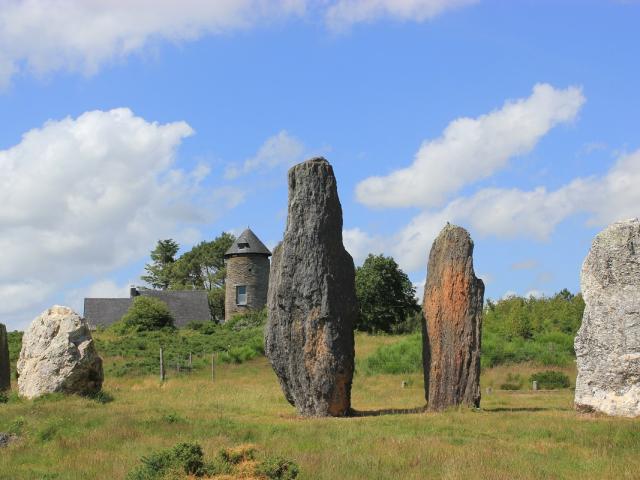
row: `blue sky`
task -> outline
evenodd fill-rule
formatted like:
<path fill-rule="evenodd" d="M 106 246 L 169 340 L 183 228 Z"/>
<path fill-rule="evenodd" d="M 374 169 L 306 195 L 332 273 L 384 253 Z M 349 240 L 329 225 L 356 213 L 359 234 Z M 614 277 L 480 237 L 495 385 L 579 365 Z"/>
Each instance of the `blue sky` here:
<path fill-rule="evenodd" d="M 286 218 L 286 168 L 313 155 L 323 155 L 334 165 L 344 214 L 345 244 L 359 264 L 369 252 L 393 255 L 421 290 L 431 241 L 447 220 L 468 228 L 475 240 L 475 272 L 485 280 L 487 296 L 551 294 L 563 288 L 579 291 L 579 270 L 594 235 L 609 223 L 640 214 L 640 97 L 637 92 L 640 81 L 640 2 L 626 1 L 320 0 L 265 0 L 85 2 L 68 0 L 0 1 L 0 316 L 10 329 L 22 328 L 51 304 L 68 304 L 81 310 L 84 296 L 126 296 L 128 284 L 137 282 L 156 240 L 175 237 L 184 248 L 225 231 L 239 232 L 248 225 L 271 247 L 281 238 Z"/>

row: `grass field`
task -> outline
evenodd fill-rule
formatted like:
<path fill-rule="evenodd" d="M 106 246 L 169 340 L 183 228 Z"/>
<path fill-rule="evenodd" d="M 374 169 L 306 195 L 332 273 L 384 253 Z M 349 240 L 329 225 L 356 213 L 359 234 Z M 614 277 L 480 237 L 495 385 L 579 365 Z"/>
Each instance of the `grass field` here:
<path fill-rule="evenodd" d="M 520 373 L 528 378 L 535 366 L 499 367 L 482 372 L 483 395 L 481 411 L 461 410 L 442 413 L 405 413 L 425 405 L 421 374 L 355 376 L 352 406 L 366 416 L 355 418 L 331 419 L 300 419 L 283 397 L 274 374 L 263 356 L 238 365 L 219 365 L 214 383 L 205 369 L 188 375 L 172 376 L 161 386 L 156 376 L 107 377 L 103 388 L 114 398 L 108 403 L 77 397 L 54 396 L 34 401 L 12 400 L 0 406 L 0 430 L 20 433 L 20 440 L 0 451 L 0 479 L 122 479 L 142 456 L 182 441 L 200 442 L 207 456 L 215 455 L 221 448 L 250 443 L 266 454 L 283 456 L 297 462 L 303 479 L 582 479 L 640 479 L 640 421 L 579 414 L 572 409 L 573 391 L 511 392 L 496 389 L 508 373 Z M 356 345 L 357 356 L 369 356 L 381 344 L 397 341 L 393 338 L 358 335 Z M 494 386 L 491 394 L 485 394 L 488 385 Z"/>

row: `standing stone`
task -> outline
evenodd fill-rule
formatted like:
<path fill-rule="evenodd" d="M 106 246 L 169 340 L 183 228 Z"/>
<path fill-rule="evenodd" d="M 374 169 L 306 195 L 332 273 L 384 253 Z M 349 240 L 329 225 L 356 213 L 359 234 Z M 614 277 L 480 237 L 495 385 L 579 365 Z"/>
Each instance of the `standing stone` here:
<path fill-rule="evenodd" d="M 354 347 L 353 326 L 357 313 L 354 263 L 342 242 L 342 211 L 337 192 L 336 181 L 331 165 L 324 158 L 315 158 L 292 167 L 288 172 L 289 195 L 288 217 L 284 239 L 275 249 L 272 262 L 268 295 L 268 308 L 269 318 L 265 336 L 265 351 L 278 377 L 287 400 L 305 416 L 344 416 L 350 412 L 350 397 L 354 363 Z"/>
<path fill-rule="evenodd" d="M 6 328 L 4 324 L 0 324 L 0 391 L 10 390 L 10 364 L 7 333 Z"/>
<path fill-rule="evenodd" d="M 424 292 L 423 361 L 426 398 L 429 410 L 441 410 L 451 406 L 462 405 L 479 407 L 481 394 L 479 385 L 480 369 L 480 348 L 484 287 L 483 281 L 475 277 L 473 266 L 473 243 L 468 232 L 460 227 L 447 224 L 433 243 L 429 257 L 427 278 Z"/>
<path fill-rule="evenodd" d="M 44 394 L 56 392 L 90 394 L 98 392 L 101 388 L 103 380 L 102 360 L 97 354 L 87 323 L 69 307 L 53 306 L 34 319 L 23 337 L 20 355 L 17 366 L 18 374 L 18 386 L 20 395 L 29 398 L 34 398 Z"/>
<path fill-rule="evenodd" d="M 632 417 L 640 416 L 640 223 L 637 218 L 615 223 L 597 235 L 583 264 L 581 274 L 581 289 L 585 304 L 582 323 L 575 340 L 578 373 L 575 392 L 575 404 L 577 409 L 583 411 L 597 411 L 612 415 Z"/>

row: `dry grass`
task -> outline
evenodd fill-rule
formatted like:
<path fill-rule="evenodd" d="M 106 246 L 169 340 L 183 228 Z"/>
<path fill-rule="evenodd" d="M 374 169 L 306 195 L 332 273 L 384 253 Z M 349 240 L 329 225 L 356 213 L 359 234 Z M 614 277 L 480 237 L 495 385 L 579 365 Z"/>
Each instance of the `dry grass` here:
<path fill-rule="evenodd" d="M 483 396 L 481 411 L 457 410 L 439 414 L 424 413 L 376 415 L 345 419 L 300 419 L 284 399 L 275 377 L 264 358 L 241 364 L 220 367 L 214 384 L 208 378 L 208 371 L 171 379 L 161 386 L 155 377 L 107 379 L 103 388 L 115 398 L 107 404 L 76 397 L 56 397 L 35 401 L 13 401 L 0 407 L 0 432 L 11 428 L 22 430 L 21 440 L 0 452 L 0 479 L 122 479 L 140 457 L 183 441 L 200 442 L 207 457 L 215 456 L 220 449 L 246 443 L 255 444 L 260 452 L 290 458 L 300 465 L 302 479 L 467 479 L 472 478 L 495 479 L 636 479 L 640 477 L 640 421 L 580 415 L 573 410 L 571 390 L 548 392 L 493 392 Z M 415 409 L 424 405 L 423 377 L 416 375 L 356 376 L 353 389 L 353 408 L 373 414 L 385 409 Z M 511 371 L 528 377 L 535 367 L 501 367 L 482 374 L 483 391 L 491 382 L 497 384 Z M 367 354 L 394 338 L 357 336 L 357 354 Z"/>

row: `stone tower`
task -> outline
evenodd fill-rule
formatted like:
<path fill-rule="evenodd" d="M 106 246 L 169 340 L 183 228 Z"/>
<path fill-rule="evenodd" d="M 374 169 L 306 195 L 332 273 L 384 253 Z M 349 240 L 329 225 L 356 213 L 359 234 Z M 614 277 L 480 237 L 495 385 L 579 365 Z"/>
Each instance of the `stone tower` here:
<path fill-rule="evenodd" d="M 229 320 L 233 315 L 253 310 L 261 310 L 266 304 L 269 281 L 270 257 L 271 253 L 266 247 L 248 227 L 234 242 L 225 254 L 227 268 L 225 286 L 226 284 L 225 299 L 225 321 Z"/>

